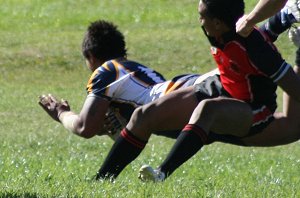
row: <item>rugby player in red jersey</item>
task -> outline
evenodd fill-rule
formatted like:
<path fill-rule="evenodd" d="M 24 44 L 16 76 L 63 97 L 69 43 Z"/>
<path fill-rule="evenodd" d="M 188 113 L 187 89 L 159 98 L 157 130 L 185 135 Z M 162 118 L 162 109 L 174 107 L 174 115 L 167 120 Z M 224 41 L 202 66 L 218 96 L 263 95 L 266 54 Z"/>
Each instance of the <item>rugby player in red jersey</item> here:
<path fill-rule="evenodd" d="M 267 134 L 271 133 L 279 135 L 283 128 L 289 131 L 289 140 L 274 139 L 277 145 L 287 143 L 299 138 L 297 131 L 299 123 L 294 122 L 294 115 L 290 113 L 290 103 L 284 106 L 289 108 L 280 114 L 275 113 L 277 105 L 275 92 L 278 85 L 296 100 L 300 100 L 300 80 L 288 63 L 284 61 L 269 37 L 256 28 L 247 38 L 242 37 L 235 33 L 235 23 L 243 14 L 244 5 L 243 1 L 236 1 L 232 2 L 217 0 L 207 2 L 210 9 L 206 8 L 206 4 L 201 1 L 199 5 L 200 21 L 204 31 L 212 45 L 212 53 L 220 70 L 220 75 L 216 75 L 193 87 L 178 90 L 135 110 L 129 122 L 115 143 L 98 173 L 98 179 L 105 178 L 116 178 L 124 167 L 136 158 L 144 148 L 151 134 L 155 131 L 175 129 L 187 125 L 177 139 L 176 143 L 165 162 L 155 172 L 148 166 L 141 168 L 141 179 L 147 179 L 148 173 L 156 173 L 151 179 L 156 180 L 156 176 L 162 181 L 179 166 L 196 153 L 204 144 L 209 143 L 212 134 L 217 134 L 246 138 L 261 133 Z M 272 145 L 271 140 L 264 145 Z M 197 121 L 202 120 L 200 125 Z"/>
<path fill-rule="evenodd" d="M 80 136 L 86 138 L 90 138 L 96 135 L 108 135 L 114 139 L 119 133 L 123 125 L 126 125 L 134 109 L 140 105 L 148 103 L 173 91 L 182 88 L 198 83 L 215 72 L 201 76 L 196 74 L 178 76 L 169 81 L 164 81 L 164 78 L 158 73 L 135 62 L 127 60 L 126 54 L 125 43 L 123 36 L 116 28 L 113 24 L 105 21 L 98 21 L 91 24 L 88 30 L 83 43 L 83 54 L 87 61 L 87 64 L 93 73 L 88 83 L 87 90 L 88 96 L 84 105 L 79 115 L 72 111 L 66 101 L 60 102 L 51 95 L 44 95 L 40 97 L 40 104 L 53 119 L 61 122 L 67 129 Z M 272 40 L 276 40 L 278 34 L 287 29 L 294 21 L 289 21 L 289 16 L 289 12 L 282 11 L 273 17 L 262 27 Z M 224 136 L 212 133 L 210 135 L 210 142 L 219 141 L 242 145 L 244 144 L 239 138 L 226 135 Z M 157 131 L 152 133 L 173 138 L 178 137 L 178 129 L 184 127 L 184 124 L 175 130 Z M 259 143 L 265 144 L 265 137 L 254 138 L 250 137 L 248 141 L 252 146 Z M 288 21 L 285 25 L 283 21 Z M 280 25 L 277 24 L 280 20 Z M 112 40 L 108 39 L 115 38 Z"/>
<path fill-rule="evenodd" d="M 244 8 L 244 4 L 243 0 L 233 0 L 225 2 L 221 0 L 200 0 L 198 10 L 200 16 L 199 20 L 204 32 L 211 44 L 211 52 L 220 71 L 220 75 L 209 78 L 205 81 L 195 86 L 194 90 L 197 100 L 193 99 L 192 101 L 199 101 L 188 122 L 177 139 L 169 154 L 160 166 L 155 171 L 148 165 L 143 166 L 140 170 L 140 178 L 143 180 L 162 181 L 172 174 L 177 168 L 198 152 L 207 141 L 211 131 L 223 134 L 229 134 L 240 137 L 245 137 L 252 136 L 258 133 L 263 133 L 276 136 L 286 137 L 287 134 L 291 135 L 291 139 L 297 140 L 299 138 L 300 126 L 299 120 L 300 108 L 300 85 L 299 68 L 293 69 L 281 56 L 274 45 L 258 29 L 254 29 L 247 37 L 240 37 L 235 31 L 235 26 L 236 22 L 243 14 Z M 277 86 L 282 88 L 289 98 L 287 103 L 283 112 L 279 113 L 274 113 L 277 107 L 276 98 L 276 92 Z M 142 140 L 146 136 L 140 136 L 134 127 L 127 127 Z M 288 141 L 281 138 L 277 141 Z"/>

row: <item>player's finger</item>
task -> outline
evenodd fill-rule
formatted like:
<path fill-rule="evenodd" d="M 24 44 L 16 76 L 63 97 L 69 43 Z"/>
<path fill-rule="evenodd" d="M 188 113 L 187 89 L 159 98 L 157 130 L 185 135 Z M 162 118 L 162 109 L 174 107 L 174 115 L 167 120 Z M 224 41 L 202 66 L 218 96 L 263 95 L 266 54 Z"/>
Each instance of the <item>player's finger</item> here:
<path fill-rule="evenodd" d="M 39 99 L 45 98 L 43 97 L 46 97 L 44 94 L 39 96 L 38 95 Z"/>
<path fill-rule="evenodd" d="M 38 95 L 39 101 L 43 101 L 46 96 L 44 95 L 40 95 L 39 97 Z"/>
<path fill-rule="evenodd" d="M 43 104 L 44 105 L 45 105 L 49 104 L 49 98 L 46 96 L 42 97 L 41 97 L 39 101 L 39 103 Z"/>
<path fill-rule="evenodd" d="M 61 99 L 61 103 L 65 105 L 69 106 L 69 104 L 67 100 L 63 99 Z"/>
<path fill-rule="evenodd" d="M 58 101 L 53 95 L 49 93 L 48 96 L 48 97 L 51 101 L 52 102 L 58 103 Z"/>
<path fill-rule="evenodd" d="M 47 112 L 49 112 L 49 105 L 47 104 L 41 103 L 43 102 L 38 102 L 39 105 Z"/>
<path fill-rule="evenodd" d="M 64 106 L 69 106 L 68 101 L 63 99 L 61 99 L 61 104 L 66 105 Z"/>

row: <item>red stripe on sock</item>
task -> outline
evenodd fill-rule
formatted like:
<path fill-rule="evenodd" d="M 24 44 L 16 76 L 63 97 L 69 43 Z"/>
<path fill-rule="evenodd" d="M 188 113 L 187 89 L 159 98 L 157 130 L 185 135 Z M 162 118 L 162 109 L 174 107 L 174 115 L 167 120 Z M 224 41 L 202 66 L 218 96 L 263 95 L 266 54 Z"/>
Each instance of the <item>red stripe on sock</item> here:
<path fill-rule="evenodd" d="M 139 148 L 143 149 L 145 147 L 146 143 L 141 141 L 133 136 L 134 135 L 129 134 L 126 128 L 121 131 L 121 136 L 130 143 L 134 145 Z"/>
<path fill-rule="evenodd" d="M 183 131 L 187 132 L 191 131 L 195 133 L 199 136 L 203 143 L 206 143 L 208 136 L 206 132 L 199 126 L 194 124 L 188 124 L 184 127 Z"/>

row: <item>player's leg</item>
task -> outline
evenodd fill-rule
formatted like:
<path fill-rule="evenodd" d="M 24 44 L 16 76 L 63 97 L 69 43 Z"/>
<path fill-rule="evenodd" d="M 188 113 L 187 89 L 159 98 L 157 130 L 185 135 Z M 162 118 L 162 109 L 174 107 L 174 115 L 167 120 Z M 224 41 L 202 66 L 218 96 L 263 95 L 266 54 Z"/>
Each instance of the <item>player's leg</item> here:
<path fill-rule="evenodd" d="M 291 121 L 295 122 L 299 121 L 300 113 L 300 103 L 296 101 L 284 92 L 283 95 L 283 112 L 289 119 L 293 119 Z M 289 31 L 289 37 L 290 39 L 294 44 L 298 48 L 295 54 L 295 63 L 294 70 L 296 74 L 300 77 L 300 28 L 298 27 L 299 28 L 294 28 Z"/>
<path fill-rule="evenodd" d="M 179 129 L 183 128 L 188 121 L 195 107 L 197 106 L 198 102 L 193 90 L 193 87 L 189 87 L 187 88 L 181 89 L 168 94 L 161 98 L 148 104 L 142 106 L 136 109 L 132 115 L 130 120 L 126 127 L 130 131 L 139 138 L 144 140 L 148 140 L 152 132 L 157 131 L 166 131 Z"/>
<path fill-rule="evenodd" d="M 300 139 L 300 120 L 299 122 L 300 114 L 300 103 L 294 100 L 285 93 L 284 92 L 283 105 L 283 112 L 274 114 L 274 116 L 276 121 L 272 122 L 269 127 L 260 133 L 253 136 L 241 139 L 245 145 L 252 146 L 275 146 L 287 144 L 292 143 Z M 300 77 L 300 68 L 295 66 L 294 70 Z"/>
<path fill-rule="evenodd" d="M 147 141 L 151 134 L 151 131 L 158 131 L 182 128 L 187 122 L 194 109 L 198 102 L 194 94 L 193 87 L 182 89 L 169 94 L 140 108 L 136 109 L 126 127 L 122 130 L 121 134 L 115 142 L 98 173 L 96 179 L 101 179 L 116 178 L 123 169 L 141 153 L 147 143 Z"/>
<path fill-rule="evenodd" d="M 295 142 L 295 141 L 299 140 L 300 136 L 299 126 L 295 125 L 296 124 L 291 123 L 289 119 L 281 113 L 278 113 L 274 115 L 275 119 L 266 129 L 259 133 L 253 136 L 245 138 L 242 139 L 243 143 L 248 146 L 259 146 L 263 147 L 272 146 L 276 146 L 283 145 Z"/>
<path fill-rule="evenodd" d="M 189 131 L 193 126 L 187 130 L 182 132 L 178 138 L 174 146 L 164 162 L 157 169 L 153 169 L 150 165 L 143 165 L 140 169 L 139 174 L 139 178 L 143 181 L 149 181 L 159 182 L 165 180 L 171 173 L 201 148 L 202 144 L 202 140 L 203 134 L 202 129 L 194 127 L 194 134 Z M 298 139 L 299 135 L 294 137 L 295 126 L 290 125 L 288 119 L 282 114 L 277 114 L 272 122 L 260 133 L 254 136 L 254 139 L 250 138 L 246 138 L 246 142 L 251 145 L 262 146 L 268 146 L 281 145 L 285 143 L 289 143 Z M 187 159 L 187 153 L 190 154 Z"/>
<path fill-rule="evenodd" d="M 201 101 L 194 111 L 189 121 L 177 139 L 177 140 L 171 151 L 166 159 L 160 167 L 160 170 L 168 176 L 169 175 L 182 164 L 199 151 L 206 142 L 208 134 L 211 130 L 218 134 L 228 134 L 238 136 L 244 136 L 248 133 L 251 126 L 253 117 L 251 108 L 248 104 L 234 99 L 224 98 L 214 98 L 212 99 L 206 99 Z"/>
<path fill-rule="evenodd" d="M 167 157 L 159 167 L 157 171 L 148 166 L 143 166 L 140 170 L 140 179 L 145 180 L 160 181 L 171 175 L 175 170 L 199 151 L 206 142 L 210 129 L 217 133 L 233 134 L 239 136 L 243 136 L 248 133 L 252 123 L 253 117 L 252 110 L 248 104 L 238 100 L 227 98 L 219 98 L 207 99 L 202 100 L 195 109 L 188 123 L 180 134 Z"/>
<path fill-rule="evenodd" d="M 218 134 L 225 134 L 232 135 L 240 137 L 243 137 L 247 135 L 251 126 L 253 117 L 252 110 L 248 104 L 239 100 L 234 99 L 230 98 L 218 97 L 219 98 L 208 99 L 202 100 L 199 104 L 195 109 L 189 121 L 189 124 L 201 126 L 201 128 L 209 134 L 209 131 L 213 131 Z"/>
<path fill-rule="evenodd" d="M 286 4 L 282 10 L 284 12 L 288 14 L 292 14 L 295 19 L 295 22 L 300 22 L 300 0 L 288 0 Z"/>
<path fill-rule="evenodd" d="M 148 166 L 143 166 L 140 170 L 140 177 L 143 181 L 149 179 L 155 181 L 163 179 L 169 175 L 182 164 L 200 150 L 203 145 L 206 144 L 210 130 L 214 131 L 216 133 L 230 134 L 234 133 L 235 135 L 242 136 L 247 133 L 252 123 L 253 114 L 249 105 L 241 101 L 229 98 L 219 97 L 217 96 L 226 96 L 227 93 L 222 88 L 219 77 L 218 76 L 214 76 L 207 79 L 203 82 L 195 86 L 195 94 L 200 102 L 199 103 L 193 113 L 188 124 L 183 129 L 167 157 L 161 165 L 159 169 L 154 171 Z M 239 126 L 239 130 L 235 129 Z"/>

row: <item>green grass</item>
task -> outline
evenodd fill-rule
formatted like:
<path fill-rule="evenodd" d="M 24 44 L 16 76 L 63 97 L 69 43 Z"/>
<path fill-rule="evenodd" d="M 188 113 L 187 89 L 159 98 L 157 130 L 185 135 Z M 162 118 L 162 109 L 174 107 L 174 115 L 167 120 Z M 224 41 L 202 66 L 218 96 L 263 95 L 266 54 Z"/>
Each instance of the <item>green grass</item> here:
<path fill-rule="evenodd" d="M 86 95 L 85 88 L 90 73 L 86 67 L 80 51 L 82 37 L 86 27 L 90 22 L 100 18 L 113 21 L 125 35 L 130 58 L 143 63 L 159 71 L 169 78 L 177 74 L 193 72 L 203 73 L 215 67 L 208 49 L 209 45 L 199 28 L 197 10 L 198 1 L 186 0 L 182 1 L 160 0 L 149 1 L 145 0 L 80 0 L 76 1 L 66 0 L 62 1 L 54 0 L 12 0 L 1 1 L 0 12 L 0 140 L 0 197 L 205 197 L 299 197 L 300 177 L 300 151 L 298 143 L 274 148 L 244 148 L 218 143 L 206 147 L 192 159 L 181 167 L 166 181 L 160 184 L 142 183 L 137 179 L 137 170 L 144 162 L 155 166 L 160 163 L 171 147 L 173 140 L 153 136 L 143 153 L 130 165 L 122 173 L 115 183 L 105 182 L 94 182 L 92 178 L 100 166 L 112 144 L 110 139 L 103 137 L 96 137 L 89 140 L 85 140 L 69 133 L 59 124 L 51 120 L 37 104 L 37 96 L 44 93 L 52 93 L 69 101 L 74 111 L 79 112 Z M 287 61 L 292 62 L 295 48 L 287 39 L 287 35 L 282 35 L 277 43 Z M 256 1 L 247 1 L 247 9 L 251 8 Z"/>

